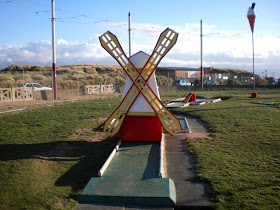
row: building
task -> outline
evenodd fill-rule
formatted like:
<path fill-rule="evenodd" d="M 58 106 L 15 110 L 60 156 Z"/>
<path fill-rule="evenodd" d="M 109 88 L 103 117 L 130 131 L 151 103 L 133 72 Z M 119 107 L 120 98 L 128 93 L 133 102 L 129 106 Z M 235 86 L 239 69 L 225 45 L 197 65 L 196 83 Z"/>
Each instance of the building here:
<path fill-rule="evenodd" d="M 186 80 L 192 83 L 195 81 L 193 80 L 199 79 L 201 74 L 200 71 L 200 69 L 183 67 L 157 67 L 156 71 L 156 75 L 159 76 L 165 76 L 174 80 Z"/>
<path fill-rule="evenodd" d="M 207 67 L 203 69 L 204 74 L 203 79 L 205 84 L 212 85 L 214 84 L 225 85 L 229 79 L 238 81 L 243 85 L 247 85 L 252 84 L 253 80 L 252 73 L 248 72 L 236 71 L 231 70 L 223 71 L 218 71 L 212 68 L 207 68 Z M 156 71 L 156 75 L 159 76 L 165 76 L 174 80 L 186 80 L 190 82 L 191 83 L 195 83 L 195 80 L 200 80 L 201 76 L 201 74 L 200 69 L 196 68 L 178 67 L 157 67 Z"/>

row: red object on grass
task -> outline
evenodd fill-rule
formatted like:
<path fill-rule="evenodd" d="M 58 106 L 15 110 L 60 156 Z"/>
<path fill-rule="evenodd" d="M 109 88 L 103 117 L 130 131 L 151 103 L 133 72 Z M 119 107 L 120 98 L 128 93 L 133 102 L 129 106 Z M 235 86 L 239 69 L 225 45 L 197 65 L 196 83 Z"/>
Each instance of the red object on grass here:
<path fill-rule="evenodd" d="M 195 94 L 191 92 L 187 95 L 187 96 L 182 102 L 182 103 L 195 102 L 196 102 L 196 94 Z"/>
<path fill-rule="evenodd" d="M 191 91 L 182 102 L 183 103 L 188 103 L 190 100 L 192 96 L 192 95 Z"/>
<path fill-rule="evenodd" d="M 256 92 L 252 92 L 251 94 L 251 98 L 256 98 L 257 97 L 257 93 Z"/>
<path fill-rule="evenodd" d="M 161 141 L 163 129 L 160 121 L 157 116 L 126 116 L 123 122 L 119 131 L 119 140 L 124 141 Z"/>
<path fill-rule="evenodd" d="M 190 100 L 190 102 L 196 102 L 196 94 L 192 93 Z"/>

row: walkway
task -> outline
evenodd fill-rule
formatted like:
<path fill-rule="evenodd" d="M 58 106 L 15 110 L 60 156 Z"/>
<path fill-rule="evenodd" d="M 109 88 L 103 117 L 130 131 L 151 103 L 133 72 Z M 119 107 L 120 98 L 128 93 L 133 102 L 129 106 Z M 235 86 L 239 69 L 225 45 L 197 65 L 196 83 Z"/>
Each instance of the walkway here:
<path fill-rule="evenodd" d="M 181 133 L 174 136 L 166 134 L 164 139 L 165 161 L 164 165 L 166 169 L 166 176 L 174 181 L 176 192 L 176 198 L 175 209 L 195 209 L 208 208 L 212 203 L 208 194 L 209 188 L 208 183 L 202 183 L 197 176 L 192 156 L 189 154 L 186 142 L 186 136 L 190 133 Z M 157 177 L 159 165 L 159 158 L 158 154 L 159 148 L 159 143 L 132 142 L 137 152 L 136 154 L 129 153 L 132 151 L 131 142 L 124 142 L 121 148 L 112 161 L 109 167 L 103 177 L 117 177 L 121 179 L 114 186 L 104 190 L 111 194 L 119 191 L 120 190 L 130 193 L 134 191 L 140 196 L 144 191 L 146 194 L 145 187 L 150 187 L 149 184 L 137 185 L 136 188 L 131 185 L 132 182 L 139 181 L 152 180 Z M 111 206 L 105 205 L 94 205 L 80 204 L 75 210 L 89 210 L 93 209 L 104 210 L 110 209 L 115 210 L 158 209 L 170 210 L 174 207 L 144 206 L 140 204 L 136 205 L 115 205 Z M 205 126 L 200 122 L 202 121 L 187 116 L 187 127 L 184 132 L 193 132 L 193 134 L 207 134 L 208 132 Z M 121 172 L 116 168 L 117 166 L 122 168 Z M 178 116 L 181 122 L 183 116 Z M 143 204 L 147 204 L 146 201 L 143 200 Z"/>

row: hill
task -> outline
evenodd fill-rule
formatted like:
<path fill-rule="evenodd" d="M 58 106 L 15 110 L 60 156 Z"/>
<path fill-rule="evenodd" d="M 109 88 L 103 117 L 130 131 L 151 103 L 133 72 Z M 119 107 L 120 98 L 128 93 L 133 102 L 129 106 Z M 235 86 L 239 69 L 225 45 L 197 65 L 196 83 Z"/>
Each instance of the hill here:
<path fill-rule="evenodd" d="M 85 85 L 116 84 L 114 85 L 122 86 L 125 84 L 126 76 L 124 72 L 120 66 L 116 65 L 104 65 L 82 64 L 77 65 L 65 65 L 57 67 L 57 84 L 59 89 L 77 88 L 78 85 L 81 89 Z M 14 65 L 14 64 L 0 70 L 0 88 L 5 88 L 14 87 L 25 82 L 36 82 L 48 87 L 52 86 L 52 66 L 26 65 Z M 228 73 L 233 72 L 251 75 L 251 73 L 243 70 L 238 69 L 224 68 L 217 68 L 209 67 L 203 69 L 209 70 L 213 73 Z M 168 86 L 172 85 L 173 80 L 164 76 L 158 76 L 157 79 L 159 85 L 164 86 Z"/>
<path fill-rule="evenodd" d="M 81 88 L 85 85 L 113 84 L 120 85 L 124 85 L 126 77 L 121 67 L 116 65 L 86 65 L 65 65 L 57 67 L 57 82 L 58 88 L 64 89 L 69 88 L 76 88 L 78 84 Z M 11 65 L 3 69 L 0 69 L 0 87 L 4 88 L 13 87 L 20 84 L 24 82 L 36 82 L 41 84 L 44 86 L 52 86 L 52 67 L 46 65 L 45 67 L 36 65 L 35 66 L 27 65 Z"/>

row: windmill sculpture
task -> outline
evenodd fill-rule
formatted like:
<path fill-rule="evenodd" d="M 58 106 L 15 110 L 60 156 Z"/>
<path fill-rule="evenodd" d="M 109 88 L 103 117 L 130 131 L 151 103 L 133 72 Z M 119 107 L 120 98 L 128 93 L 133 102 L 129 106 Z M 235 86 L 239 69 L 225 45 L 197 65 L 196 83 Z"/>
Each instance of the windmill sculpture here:
<path fill-rule="evenodd" d="M 122 101 L 118 107 L 105 122 L 103 130 L 107 135 L 111 137 L 115 135 L 119 132 L 119 139 L 123 141 L 160 141 L 162 136 L 162 128 L 171 135 L 173 135 L 181 131 L 181 126 L 179 121 L 162 103 L 160 99 L 155 77 L 155 70 L 161 60 L 174 45 L 177 41 L 178 33 L 168 28 L 160 34 L 160 36 L 156 45 L 151 55 L 149 56 L 141 51 L 137 53 L 129 58 L 126 56 L 120 44 L 115 36 L 110 32 L 105 33 L 99 37 L 102 46 L 121 66 L 127 75 L 127 79 L 123 95 Z"/>

